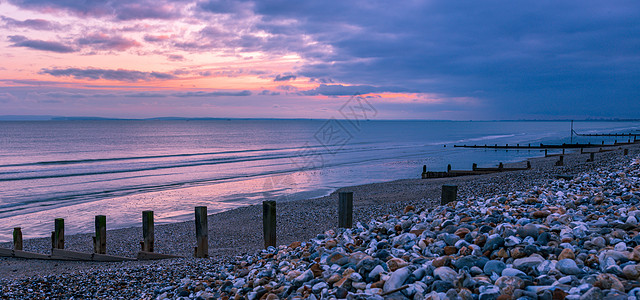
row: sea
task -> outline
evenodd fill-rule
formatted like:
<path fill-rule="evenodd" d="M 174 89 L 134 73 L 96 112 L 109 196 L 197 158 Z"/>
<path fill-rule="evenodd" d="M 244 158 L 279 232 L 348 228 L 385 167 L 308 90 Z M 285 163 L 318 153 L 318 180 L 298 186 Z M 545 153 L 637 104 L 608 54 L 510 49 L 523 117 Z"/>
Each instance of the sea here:
<path fill-rule="evenodd" d="M 73 120 L 51 121 L 0 121 L 0 242 L 11 241 L 13 227 L 21 227 L 25 238 L 47 237 L 53 229 L 55 218 L 64 218 L 66 234 L 93 232 L 94 215 L 106 215 L 108 229 L 140 226 L 142 210 L 154 210 L 156 224 L 193 220 L 194 206 L 207 206 L 209 214 L 260 203 L 265 200 L 292 201 L 324 196 L 342 187 L 411 178 L 420 178 L 423 164 L 431 171 L 444 171 L 449 163 L 455 169 L 470 169 L 473 163 L 488 167 L 504 162 L 516 162 L 545 155 L 539 150 L 494 150 L 459 148 L 453 146 L 460 144 L 521 144 L 585 142 L 612 143 L 616 138 L 592 138 L 571 136 L 571 123 L 566 121 L 395 121 L 334 119 L 324 120 L 187 120 Z M 640 128 L 640 122 L 619 122 L 577 121 L 572 125 L 577 133 L 620 133 L 637 132 Z"/>

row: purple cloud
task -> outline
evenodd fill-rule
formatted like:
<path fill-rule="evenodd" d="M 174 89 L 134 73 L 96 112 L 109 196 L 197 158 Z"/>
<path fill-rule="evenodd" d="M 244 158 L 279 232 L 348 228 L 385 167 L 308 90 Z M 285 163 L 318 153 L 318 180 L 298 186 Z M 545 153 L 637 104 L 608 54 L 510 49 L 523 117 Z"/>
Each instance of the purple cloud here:
<path fill-rule="evenodd" d="M 53 22 L 48 21 L 43 19 L 28 19 L 21 21 L 11 18 L 3 16 L 0 16 L 0 19 L 4 22 L 5 26 L 9 27 L 28 28 L 38 30 L 56 30 L 62 27 L 59 23 Z"/>
<path fill-rule="evenodd" d="M 119 36 L 111 36 L 104 34 L 98 33 L 94 33 L 81 38 L 77 39 L 77 44 L 84 46 L 89 46 L 95 49 L 104 50 L 112 50 L 123 51 L 128 49 L 132 47 L 141 46 L 137 41 Z"/>
<path fill-rule="evenodd" d="M 306 95 L 315 95 L 336 96 L 355 95 L 360 94 L 377 93 L 390 92 L 395 93 L 406 92 L 410 92 L 408 89 L 399 87 L 378 87 L 366 85 L 356 85 L 352 86 L 338 85 L 330 85 L 322 84 L 315 88 L 310 90 L 302 91 L 301 94 Z"/>
<path fill-rule="evenodd" d="M 219 91 L 207 92 L 203 91 L 191 92 L 186 92 L 176 93 L 172 94 L 172 96 L 179 97 L 209 97 L 232 96 L 250 96 L 251 92 L 247 90 L 242 90 L 244 91 Z"/>
<path fill-rule="evenodd" d="M 295 75 L 285 75 L 277 74 L 273 81 L 276 82 L 284 81 L 295 80 L 297 76 Z"/>
<path fill-rule="evenodd" d="M 84 69 L 75 68 L 59 69 L 45 69 L 40 70 L 42 74 L 47 74 L 58 77 L 64 77 L 69 76 L 78 79 L 85 79 L 96 80 L 100 79 L 130 82 L 142 81 L 161 80 L 172 79 L 176 78 L 174 75 L 166 73 L 156 72 L 145 72 L 120 69 L 116 70 L 96 69 L 92 68 Z"/>
<path fill-rule="evenodd" d="M 30 9 L 45 12 L 50 12 L 54 10 L 65 11 L 81 16 L 104 17 L 113 17 L 117 20 L 163 19 L 174 19 L 180 17 L 181 11 L 181 7 L 189 3 L 189 1 L 137 1 L 137 4 L 127 0 L 83 1 L 69 0 L 58 0 L 54 1 L 44 0 L 9 0 L 9 2 L 22 8 Z"/>
<path fill-rule="evenodd" d="M 122 20 L 156 19 L 174 19 L 180 16 L 180 10 L 172 5 L 152 2 L 148 2 L 144 3 L 129 3 L 119 8 L 116 12 L 117 19 Z"/>
<path fill-rule="evenodd" d="M 58 42 L 38 40 L 31 40 L 23 36 L 17 35 L 8 36 L 8 40 L 13 44 L 10 46 L 17 47 L 24 47 L 33 49 L 37 50 L 54 52 L 61 53 L 68 53 L 75 52 L 76 50 L 68 46 Z"/>

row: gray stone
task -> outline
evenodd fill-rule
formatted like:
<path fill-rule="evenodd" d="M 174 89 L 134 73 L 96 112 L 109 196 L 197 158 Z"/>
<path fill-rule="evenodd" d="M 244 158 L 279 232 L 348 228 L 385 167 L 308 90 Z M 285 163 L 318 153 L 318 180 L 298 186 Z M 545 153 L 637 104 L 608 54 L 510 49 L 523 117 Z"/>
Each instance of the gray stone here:
<path fill-rule="evenodd" d="M 570 259 L 562 259 L 556 263 L 556 269 L 564 274 L 571 275 L 576 275 L 582 273 L 582 271 L 577 265 L 574 260 Z"/>
<path fill-rule="evenodd" d="M 538 236 L 538 227 L 534 224 L 529 223 L 517 229 L 517 233 L 520 237 L 524 238 L 528 236 L 532 236 L 535 240 Z"/>
<path fill-rule="evenodd" d="M 457 277 L 457 272 L 456 272 L 452 269 L 448 267 L 439 267 L 434 270 L 434 277 L 437 277 L 444 281 L 451 282 L 453 282 Z"/>
<path fill-rule="evenodd" d="M 503 262 L 495 260 L 489 260 L 485 265 L 483 270 L 486 275 L 490 275 L 493 273 L 500 274 L 498 275 L 502 274 L 502 272 L 506 267 L 506 266 Z"/>
<path fill-rule="evenodd" d="M 535 254 L 531 255 L 531 256 L 523 258 L 515 259 L 513 263 L 513 267 L 520 270 L 537 267 L 540 264 L 545 260 L 539 255 Z"/>
<path fill-rule="evenodd" d="M 407 267 L 403 267 L 393 272 L 385 283 L 383 287 L 383 291 L 386 292 L 396 289 L 402 286 L 406 280 L 411 274 L 411 272 Z"/>
<path fill-rule="evenodd" d="M 596 287 L 593 287 L 586 292 L 580 297 L 580 300 L 598 300 L 603 298 L 604 296 L 600 288 Z"/>
<path fill-rule="evenodd" d="M 506 268 L 502 271 L 501 276 L 516 276 L 521 275 L 519 276 L 524 276 L 527 274 L 517 269 L 511 268 Z"/>

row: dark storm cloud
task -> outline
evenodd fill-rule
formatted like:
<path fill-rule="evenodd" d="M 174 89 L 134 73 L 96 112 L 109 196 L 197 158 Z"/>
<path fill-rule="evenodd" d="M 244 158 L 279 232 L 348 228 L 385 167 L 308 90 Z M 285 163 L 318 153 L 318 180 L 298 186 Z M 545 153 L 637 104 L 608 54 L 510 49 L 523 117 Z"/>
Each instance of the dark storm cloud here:
<path fill-rule="evenodd" d="M 330 85 L 322 84 L 316 88 L 310 90 L 302 91 L 301 94 L 306 95 L 315 95 L 336 96 L 353 95 L 373 93 L 377 93 L 392 92 L 396 93 L 403 92 L 409 92 L 409 90 L 405 88 L 395 87 L 380 87 L 365 85 L 343 86 L 345 85 Z"/>
<path fill-rule="evenodd" d="M 85 69 L 74 68 L 60 69 L 45 69 L 41 69 L 41 73 L 59 77 L 67 77 L 65 76 L 73 77 L 77 79 L 85 79 L 96 80 L 100 79 L 121 81 L 130 82 L 142 81 L 161 80 L 177 78 L 174 75 L 166 73 L 156 72 L 145 72 L 119 69 L 117 70 L 95 69 L 91 68 Z"/>
<path fill-rule="evenodd" d="M 297 74 L 312 78 L 328 78 L 344 83 L 378 86 L 396 86 L 427 93 L 436 93 L 451 97 L 474 97 L 495 105 L 491 108 L 507 112 L 522 112 L 567 114 L 577 110 L 600 112 L 602 99 L 613 101 L 618 105 L 608 109 L 612 112 L 630 113 L 628 108 L 640 109 L 640 93 L 634 83 L 640 82 L 640 22 L 640 4 L 636 1 L 506 1 L 451 1 L 405 2 L 401 5 L 375 1 L 345 1 L 302 2 L 292 5 L 286 1 L 254 1 L 255 12 L 264 20 L 258 27 L 276 35 L 283 40 L 294 40 L 297 35 L 306 34 L 318 42 L 332 47 L 332 51 L 324 52 L 285 44 L 307 58 L 313 58 L 314 63 L 302 66 Z M 289 26 L 281 20 L 296 20 L 296 26 Z"/>
<path fill-rule="evenodd" d="M 8 36 L 8 40 L 13 44 L 10 46 L 17 47 L 24 47 L 33 49 L 37 50 L 54 52 L 61 53 L 66 53 L 75 52 L 75 49 L 62 43 L 52 41 L 34 40 L 29 39 L 23 36 L 17 35 Z"/>

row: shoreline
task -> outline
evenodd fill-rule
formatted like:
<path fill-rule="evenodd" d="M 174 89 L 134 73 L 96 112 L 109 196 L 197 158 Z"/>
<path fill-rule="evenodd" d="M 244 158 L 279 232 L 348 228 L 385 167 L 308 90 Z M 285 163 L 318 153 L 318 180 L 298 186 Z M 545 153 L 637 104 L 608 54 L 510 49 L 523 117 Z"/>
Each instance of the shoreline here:
<path fill-rule="evenodd" d="M 553 166 L 558 157 L 539 157 L 531 158 L 532 169 L 481 175 L 431 179 L 405 179 L 341 188 L 324 197 L 302 200 L 279 202 L 277 213 L 277 244 L 287 245 L 297 241 L 306 241 L 327 230 L 337 228 L 337 193 L 343 191 L 354 191 L 354 224 L 387 214 L 400 214 L 406 206 L 411 205 L 419 209 L 429 209 L 439 204 L 441 184 L 455 184 L 459 186 L 458 197 L 493 195 L 519 190 L 539 184 L 553 178 L 553 174 L 573 174 L 611 165 L 623 154 L 621 150 L 596 154 L 596 162 L 586 163 L 588 155 L 577 152 L 565 154 L 565 166 L 559 167 Z M 1 258 L 0 271 L 5 279 L 21 279 L 33 276 L 55 275 L 86 270 L 144 266 L 181 264 L 187 261 L 203 261 L 192 258 L 195 236 L 193 221 L 156 225 L 155 230 L 156 241 L 155 252 L 182 256 L 186 258 L 160 261 L 143 261 L 116 263 L 57 261 L 41 261 L 10 258 Z M 253 205 L 209 215 L 209 253 L 212 259 L 204 261 L 208 263 L 241 254 L 258 251 L 263 248 L 261 219 L 262 213 L 261 205 Z M 107 254 L 135 257 L 142 237 L 141 227 L 132 227 L 107 231 Z M 90 253 L 93 251 L 90 233 L 65 236 L 65 249 Z M 24 239 L 24 250 L 49 254 L 51 241 L 47 238 Z M 640 144 L 622 146 L 630 149 L 630 155 L 638 155 Z M 0 243 L 0 247 L 10 248 L 12 243 Z"/>

